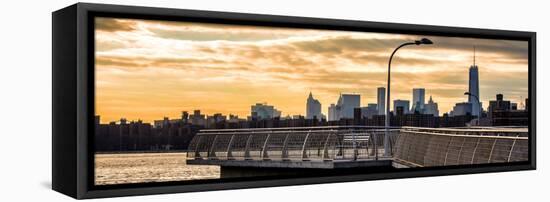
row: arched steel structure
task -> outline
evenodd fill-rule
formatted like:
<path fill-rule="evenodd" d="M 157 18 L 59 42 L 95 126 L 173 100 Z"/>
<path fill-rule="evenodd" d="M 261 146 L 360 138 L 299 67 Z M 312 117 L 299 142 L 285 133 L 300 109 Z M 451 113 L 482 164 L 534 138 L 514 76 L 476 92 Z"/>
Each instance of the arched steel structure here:
<path fill-rule="evenodd" d="M 438 166 L 492 163 L 522 161 L 528 160 L 528 128 L 429 128 L 407 127 L 389 129 L 391 156 L 384 156 L 384 136 L 386 130 L 382 127 L 352 126 L 325 126 L 318 127 L 268 128 L 244 129 L 201 130 L 192 140 L 188 148 L 187 159 L 189 164 L 198 164 L 261 167 L 323 168 L 334 168 L 340 166 L 383 166 L 387 164 L 375 164 L 393 160 L 394 165 L 409 167 Z M 349 162 L 362 162 L 362 164 L 354 164 Z"/>
<path fill-rule="evenodd" d="M 238 129 L 206 130 L 201 130 L 192 140 L 189 146 L 187 155 L 188 159 L 219 160 L 259 160 L 282 161 L 318 161 L 351 160 L 371 159 L 375 160 L 384 153 L 383 143 L 385 132 L 384 128 L 377 127 L 355 126 L 330 126 L 328 127 L 310 127 L 276 128 Z M 399 129 L 395 128 L 390 130 L 390 139 L 394 142 L 397 137 Z"/>
<path fill-rule="evenodd" d="M 396 142 L 394 154 L 394 161 L 415 167 L 426 166 L 437 166 L 460 165 L 509 162 L 522 161 L 528 161 L 528 132 L 527 128 L 508 128 L 504 129 L 490 128 L 460 129 L 413 128 L 403 128 L 400 132 Z"/>

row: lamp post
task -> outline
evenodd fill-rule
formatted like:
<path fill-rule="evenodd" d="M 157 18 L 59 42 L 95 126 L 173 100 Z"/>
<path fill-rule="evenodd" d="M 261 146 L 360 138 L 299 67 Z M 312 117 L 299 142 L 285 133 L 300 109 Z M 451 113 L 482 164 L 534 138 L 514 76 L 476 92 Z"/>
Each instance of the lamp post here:
<path fill-rule="evenodd" d="M 481 104 L 478 96 L 474 94 L 472 94 L 469 92 L 465 92 L 464 95 L 471 96 L 475 98 L 477 102 L 479 107 L 478 106 L 479 110 L 478 119 L 478 125 L 480 120 L 481 122 L 482 110 L 482 109 L 480 105 Z"/>
<path fill-rule="evenodd" d="M 388 68 L 387 92 L 386 108 L 385 125 L 384 147 L 384 156 L 388 157 L 391 155 L 390 146 L 389 130 L 390 124 L 390 82 L 391 68 L 391 64 L 394 54 L 401 48 L 405 46 L 412 45 L 429 45 L 434 43 L 430 40 L 426 38 L 422 38 L 421 40 L 417 40 L 413 42 L 407 42 L 402 44 L 395 49 L 392 53 L 389 59 Z"/>

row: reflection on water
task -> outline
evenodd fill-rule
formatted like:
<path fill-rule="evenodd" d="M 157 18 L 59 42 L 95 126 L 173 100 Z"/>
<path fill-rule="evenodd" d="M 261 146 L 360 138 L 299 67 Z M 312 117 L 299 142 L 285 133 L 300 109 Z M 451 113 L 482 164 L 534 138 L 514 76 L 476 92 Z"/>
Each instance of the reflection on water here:
<path fill-rule="evenodd" d="M 219 166 L 187 165 L 185 161 L 186 157 L 186 153 L 133 153 L 129 154 L 95 154 L 95 185 L 117 184 L 132 183 L 154 182 L 175 181 L 205 179 L 215 179 L 220 178 L 220 170 Z"/>

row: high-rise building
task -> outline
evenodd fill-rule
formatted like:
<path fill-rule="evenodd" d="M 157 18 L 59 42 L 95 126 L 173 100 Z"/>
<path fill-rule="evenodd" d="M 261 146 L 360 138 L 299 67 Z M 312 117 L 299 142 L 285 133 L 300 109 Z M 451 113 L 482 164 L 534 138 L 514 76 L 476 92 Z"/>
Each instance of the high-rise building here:
<path fill-rule="evenodd" d="M 481 104 L 482 103 L 478 102 L 478 98 L 480 98 L 479 87 L 479 76 L 478 67 L 475 63 L 475 48 L 474 46 L 474 50 L 473 63 L 469 69 L 469 90 L 468 92 L 472 95 L 468 96 L 468 103 L 471 103 L 472 107 L 472 115 L 480 117 L 479 116 L 480 114 Z"/>
<path fill-rule="evenodd" d="M 436 117 L 440 116 L 439 115 L 438 104 L 433 101 L 432 96 L 430 96 L 428 103 L 424 105 L 424 114 L 430 114 Z"/>
<path fill-rule="evenodd" d="M 473 106 L 472 108 L 472 103 L 467 102 L 463 102 L 461 103 L 456 103 L 449 115 L 449 116 L 453 117 L 454 116 L 463 116 L 468 114 L 472 115 L 473 114 L 472 112 Z"/>
<path fill-rule="evenodd" d="M 341 118 L 352 119 L 354 118 L 354 109 L 360 107 L 360 95 L 356 94 L 340 94 L 339 98 L 336 105 L 332 104 L 329 108 L 329 121 L 333 121 L 343 119 Z"/>
<path fill-rule="evenodd" d="M 354 109 L 360 107 L 360 95 L 356 94 L 341 94 L 341 95 L 338 102 L 340 104 L 341 108 L 341 114 L 340 118 L 353 118 L 354 114 Z"/>
<path fill-rule="evenodd" d="M 518 110 L 517 103 L 513 103 L 509 100 L 505 100 L 502 94 L 496 94 L 496 100 L 489 101 L 489 106 L 487 111 L 488 113 L 488 117 L 491 121 L 491 126 L 526 126 L 529 122 L 529 118 L 528 107 L 522 110 Z M 526 104 L 528 101 L 526 98 Z"/>
<path fill-rule="evenodd" d="M 209 128 L 216 128 L 216 124 L 220 123 L 218 122 L 223 122 L 227 120 L 227 117 L 223 115 L 220 113 L 216 113 L 211 116 L 207 116 L 206 121 L 206 127 Z"/>
<path fill-rule="evenodd" d="M 306 108 L 306 119 L 311 119 L 315 118 L 319 120 L 320 120 L 324 117 L 323 116 L 321 112 L 321 103 L 316 99 L 314 99 L 312 94 L 311 91 L 307 99 Z"/>
<path fill-rule="evenodd" d="M 396 108 L 395 106 L 394 114 L 397 116 L 403 116 L 405 114 L 404 111 L 404 107 L 402 106 L 397 106 Z"/>
<path fill-rule="evenodd" d="M 378 104 L 370 103 L 365 107 L 361 107 L 361 111 L 362 117 L 369 118 L 369 120 L 373 116 L 378 114 L 377 105 Z"/>
<path fill-rule="evenodd" d="M 282 116 L 281 115 L 281 111 L 277 110 L 274 106 L 268 105 L 266 104 L 268 103 L 256 103 L 256 105 L 252 105 L 251 108 L 251 116 L 254 120 L 254 118 L 259 119 L 269 119 Z"/>
<path fill-rule="evenodd" d="M 193 125 L 198 125 L 205 126 L 206 122 L 206 117 L 203 113 L 202 115 L 200 110 L 194 110 L 193 114 L 191 115 L 189 115 L 189 119 Z"/>
<path fill-rule="evenodd" d="M 340 107 L 334 104 L 331 104 L 328 108 L 328 121 L 334 121 L 339 120 L 339 115 Z"/>
<path fill-rule="evenodd" d="M 489 101 L 489 104 L 487 112 L 488 112 L 488 117 L 491 118 L 494 111 L 503 111 L 510 110 L 511 108 L 511 102 L 508 100 L 504 100 L 503 98 L 503 94 L 497 94 L 496 96 L 496 100 L 493 100 Z"/>
<path fill-rule="evenodd" d="M 425 89 L 423 88 L 414 88 L 413 91 L 412 109 L 410 110 L 413 112 L 417 112 L 421 114 L 423 113 L 425 101 Z"/>
<path fill-rule="evenodd" d="M 518 110 L 518 104 L 516 103 L 511 103 L 510 110 Z"/>
<path fill-rule="evenodd" d="M 361 119 L 363 118 L 362 116 L 362 112 L 361 108 L 354 108 L 353 116 L 354 124 L 360 124 Z"/>
<path fill-rule="evenodd" d="M 377 89 L 377 103 L 378 115 L 385 115 L 385 93 L 386 95 L 385 89 L 384 87 L 380 87 L 378 88 Z"/>
<path fill-rule="evenodd" d="M 403 109 L 403 114 L 409 114 L 410 104 L 409 100 L 402 100 L 398 99 L 393 101 L 393 106 L 394 114 L 395 116 L 397 112 L 397 108 L 400 107 Z"/>
<path fill-rule="evenodd" d="M 189 117 L 189 113 L 186 111 L 182 111 L 181 119 L 184 123 L 188 123 Z"/>

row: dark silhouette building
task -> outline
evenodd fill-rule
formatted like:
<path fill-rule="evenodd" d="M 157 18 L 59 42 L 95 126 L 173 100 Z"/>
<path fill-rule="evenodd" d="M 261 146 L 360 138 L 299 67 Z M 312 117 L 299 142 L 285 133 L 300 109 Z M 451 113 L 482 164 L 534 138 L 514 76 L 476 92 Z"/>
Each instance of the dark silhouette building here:
<path fill-rule="evenodd" d="M 495 111 L 510 110 L 511 108 L 511 102 L 503 99 L 503 94 L 497 94 L 496 96 L 496 100 L 493 100 L 489 101 L 488 112 L 488 117 L 491 118 L 492 118 L 493 112 Z"/>
<path fill-rule="evenodd" d="M 512 103 L 509 101 L 504 99 L 502 94 L 496 94 L 496 100 L 489 101 L 488 116 L 491 121 L 491 126 L 528 126 L 528 119 L 529 115 L 528 110 L 528 99 L 525 100 L 526 106 L 525 104 L 525 109 L 518 109 L 516 103 Z"/>
<path fill-rule="evenodd" d="M 143 123 L 141 120 L 128 122 L 124 117 L 118 122 L 111 122 L 108 124 L 101 124 L 99 120 L 100 116 L 96 116 L 95 133 L 95 140 L 94 144 L 97 152 L 113 152 L 136 151 L 150 151 L 173 150 L 185 150 L 193 136 L 204 127 L 186 123 L 182 119 L 172 120 L 166 119 L 159 121 L 155 121 L 155 127 L 149 123 Z"/>

